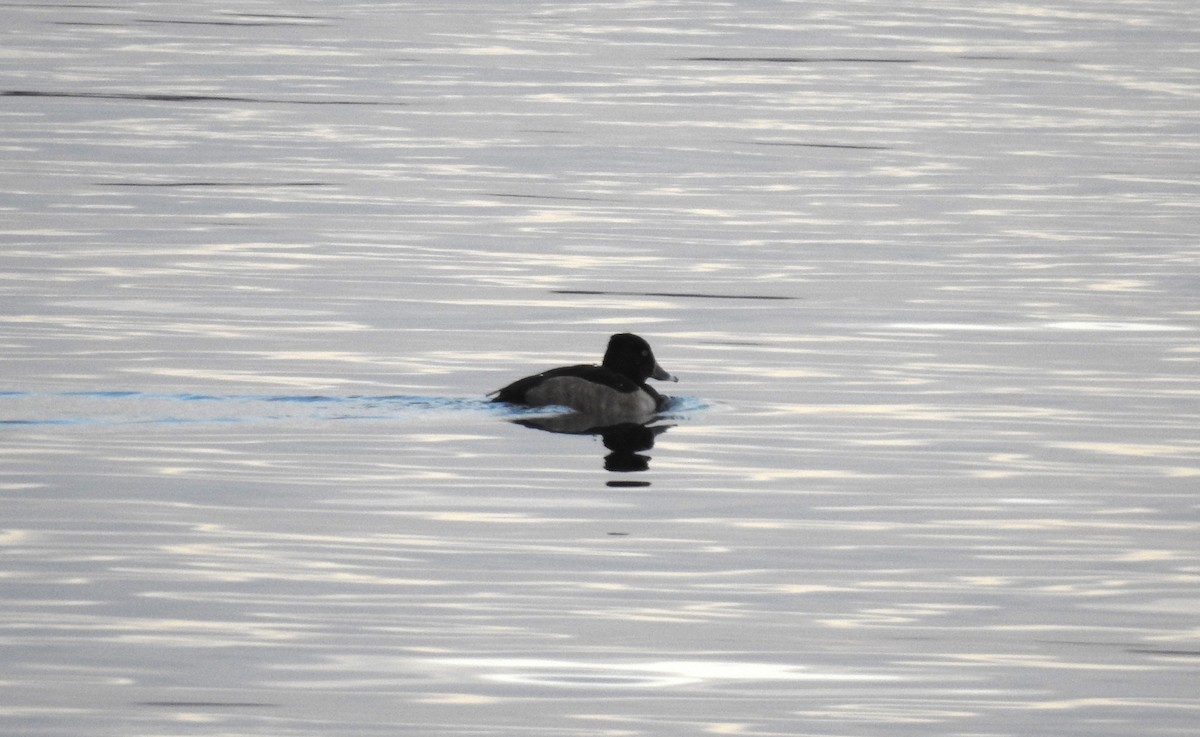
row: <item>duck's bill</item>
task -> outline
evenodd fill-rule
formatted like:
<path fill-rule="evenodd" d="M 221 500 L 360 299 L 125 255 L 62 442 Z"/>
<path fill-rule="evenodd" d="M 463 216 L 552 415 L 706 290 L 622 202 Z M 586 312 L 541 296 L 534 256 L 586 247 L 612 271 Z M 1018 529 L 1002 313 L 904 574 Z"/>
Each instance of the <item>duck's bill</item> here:
<path fill-rule="evenodd" d="M 666 381 L 678 382 L 678 378 L 665 370 L 659 365 L 656 362 L 651 377 L 657 380 Z"/>

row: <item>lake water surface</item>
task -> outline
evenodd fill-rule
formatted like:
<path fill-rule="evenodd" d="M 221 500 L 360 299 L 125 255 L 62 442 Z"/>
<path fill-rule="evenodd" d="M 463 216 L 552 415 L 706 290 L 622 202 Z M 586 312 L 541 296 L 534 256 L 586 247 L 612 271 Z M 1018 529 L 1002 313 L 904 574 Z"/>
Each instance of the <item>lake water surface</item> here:
<path fill-rule="evenodd" d="M 1175 0 L 1009 3 L 768 2 L 150 2 L 4 5 L 0 78 L 0 732 L 13 735 L 1080 735 L 1195 735 L 1200 708 L 1200 4 Z M 609 333 L 643 334 L 678 382 L 669 412 L 633 436 L 550 433 L 517 423 L 535 416 L 486 402 L 485 393 L 544 367 L 599 360 Z"/>

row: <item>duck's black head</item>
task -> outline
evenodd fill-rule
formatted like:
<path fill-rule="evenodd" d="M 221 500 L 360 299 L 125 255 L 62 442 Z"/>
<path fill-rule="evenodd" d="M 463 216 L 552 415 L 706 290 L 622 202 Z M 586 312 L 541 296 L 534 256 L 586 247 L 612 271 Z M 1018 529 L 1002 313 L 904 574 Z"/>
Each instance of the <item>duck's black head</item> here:
<path fill-rule="evenodd" d="M 630 333 L 614 334 L 610 339 L 602 363 L 604 367 L 630 378 L 643 385 L 647 378 L 675 381 L 679 380 L 658 365 L 649 344 L 643 338 Z"/>

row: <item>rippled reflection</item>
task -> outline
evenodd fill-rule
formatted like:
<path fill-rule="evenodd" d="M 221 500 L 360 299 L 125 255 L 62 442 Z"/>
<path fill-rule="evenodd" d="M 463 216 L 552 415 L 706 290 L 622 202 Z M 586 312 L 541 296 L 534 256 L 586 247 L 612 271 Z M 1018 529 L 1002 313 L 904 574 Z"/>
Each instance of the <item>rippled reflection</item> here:
<path fill-rule="evenodd" d="M 513 420 L 517 424 L 554 433 L 598 436 L 609 453 L 604 459 L 604 468 L 609 471 L 621 473 L 648 471 L 651 458 L 643 452 L 653 449 L 657 436 L 666 432 L 672 426 L 666 424 L 636 423 L 631 422 L 612 425 L 597 424 L 597 419 L 578 413 Z M 629 485 L 634 482 L 609 481 L 609 485 Z"/>
<path fill-rule="evenodd" d="M 1198 668 L 1196 476 L 1200 476 L 1196 217 L 1197 4 L 1172 1 L 1012 4 L 964 3 L 343 3 L 315 15 L 273 0 L 218 6 L 150 1 L 118 4 L 7 3 L 0 80 L 0 552 L 3 734 L 525 735 L 1058 735 L 1178 737 L 1195 733 Z M 615 426 L 488 405 L 483 395 L 528 366 L 569 364 L 582 337 L 628 330 L 652 332 L 693 395 L 648 425 Z"/>

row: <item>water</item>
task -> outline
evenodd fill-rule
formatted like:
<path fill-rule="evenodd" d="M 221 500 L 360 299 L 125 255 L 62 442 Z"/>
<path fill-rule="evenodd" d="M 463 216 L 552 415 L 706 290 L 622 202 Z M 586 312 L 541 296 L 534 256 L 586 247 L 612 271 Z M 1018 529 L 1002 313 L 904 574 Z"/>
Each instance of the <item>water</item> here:
<path fill-rule="evenodd" d="M 7 4 L 0 81 L 0 300 L 0 491 L 3 495 L 0 724 L 7 735 L 94 735 L 667 735 L 1193 735 L 1200 712 L 1200 583 L 1197 184 L 1200 12 L 1187 2 L 890 3 L 262 3 Z M 487 404 L 484 394 L 530 371 L 598 358 L 610 332 L 645 334 L 665 368 L 681 377 L 671 411 L 638 438 L 551 433 L 525 426 L 541 416 Z"/>

